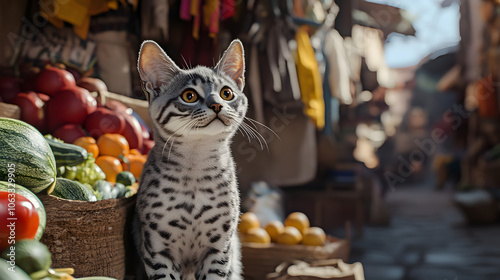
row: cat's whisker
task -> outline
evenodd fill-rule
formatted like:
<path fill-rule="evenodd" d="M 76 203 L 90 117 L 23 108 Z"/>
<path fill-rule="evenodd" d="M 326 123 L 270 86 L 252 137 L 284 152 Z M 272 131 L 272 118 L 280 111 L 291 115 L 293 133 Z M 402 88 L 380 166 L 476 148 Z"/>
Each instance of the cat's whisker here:
<path fill-rule="evenodd" d="M 172 137 L 176 137 L 174 136 L 183 129 L 193 121 L 191 121 L 187 123 L 182 125 L 171 134 L 167 139 L 162 150 L 162 156 L 163 156 L 165 149 L 169 142 Z M 175 138 L 173 138 L 169 148 L 169 152 L 167 158 L 168 161 L 171 151 L 172 147 L 175 141 Z"/>
<path fill-rule="evenodd" d="M 262 150 L 264 149 L 264 145 L 265 145 L 266 148 L 269 153 L 269 147 L 268 147 L 266 139 L 254 128 L 248 124 L 243 122 L 241 124 L 242 129 L 243 128 L 249 133 L 256 139 L 257 139 L 260 145 Z M 263 142 L 264 144 L 263 146 Z"/>
<path fill-rule="evenodd" d="M 251 138 L 256 138 L 259 142 L 261 146 L 261 149 L 263 149 L 263 146 L 258 136 L 253 131 L 246 127 L 249 125 L 247 123 L 237 121 L 239 117 L 235 111 L 229 111 L 228 114 L 230 122 L 237 127 L 244 137 L 245 137 L 245 131 L 248 138 L 249 142 L 251 142 Z M 266 143 L 265 139 L 260 134 L 260 133 L 255 130 L 262 138 Z M 267 147 L 267 142 L 266 145 Z"/>
<path fill-rule="evenodd" d="M 272 129 L 265 125 L 251 118 L 245 116 L 244 119 L 250 121 L 254 126 L 255 127 L 256 123 L 257 124 L 267 129 L 268 130 L 281 141 L 281 139 Z"/>
<path fill-rule="evenodd" d="M 251 142 L 251 139 L 249 134 L 241 127 L 239 122 L 236 120 L 232 118 L 230 118 L 229 121 L 231 124 L 232 125 L 237 127 L 237 131 L 239 131 L 242 135 L 243 137 L 247 137 L 249 142 Z"/>

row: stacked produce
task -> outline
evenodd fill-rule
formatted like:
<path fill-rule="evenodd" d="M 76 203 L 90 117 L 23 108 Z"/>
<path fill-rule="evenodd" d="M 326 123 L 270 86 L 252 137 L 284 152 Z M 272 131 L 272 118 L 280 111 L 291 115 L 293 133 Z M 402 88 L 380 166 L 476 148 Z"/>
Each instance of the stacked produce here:
<path fill-rule="evenodd" d="M 283 223 L 280 221 L 273 221 L 266 225 L 262 228 L 257 216 L 251 212 L 247 212 L 241 215 L 238 229 L 243 242 L 247 242 L 268 244 L 272 242 L 280 244 L 291 245 L 295 245 L 299 244 L 311 246 L 321 246 L 325 244 L 326 240 L 326 235 L 322 228 L 316 227 L 310 227 L 310 223 L 308 217 L 304 214 L 300 212 L 290 213 Z"/>
<path fill-rule="evenodd" d="M 13 222 L 0 224 L 0 257 L 8 261 L 0 261 L 0 279 L 25 280 L 48 280 L 52 279 L 65 280 L 75 279 L 71 268 L 52 269 L 52 255 L 44 244 L 39 241 L 44 233 L 47 221 L 45 209 L 38 197 L 50 195 L 70 200 L 92 202 L 105 199 L 115 199 L 129 197 L 137 192 L 138 180 L 147 154 L 153 143 L 145 125 L 141 125 L 142 120 L 123 104 L 112 100 L 106 101 L 98 95 L 106 91 L 105 84 L 100 80 L 89 78 L 80 78 L 65 70 L 54 66 L 49 66 L 42 70 L 30 72 L 22 78 L 0 77 L 0 101 L 17 105 L 21 108 L 21 120 L 0 118 L 0 210 L 0 220 Z M 106 280 L 114 278 L 102 277 L 79 278 L 80 279 Z"/>
<path fill-rule="evenodd" d="M 3 221 L 13 221 L 8 223 L 2 223 L 0 230 L 0 257 L 7 261 L 0 261 L 0 279 L 19 280 L 69 280 L 76 279 L 71 276 L 74 272 L 72 268 L 56 269 L 51 268 L 52 263 L 51 254 L 46 246 L 39 241 L 43 234 L 46 226 L 46 215 L 44 206 L 35 194 L 27 188 L 15 183 L 15 176 L 8 176 L 12 180 L 0 181 L 0 219 Z M 113 280 L 112 278 L 104 277 L 93 277 L 94 280 Z M 77 278 L 80 279 L 91 279 L 89 278 Z"/>
<path fill-rule="evenodd" d="M 69 199 L 93 201 L 103 198 L 116 198 L 133 195 L 137 190 L 137 182 L 125 186 L 125 191 L 121 191 L 123 183 L 117 187 L 121 190 L 114 191 L 112 195 L 97 190 L 97 186 L 103 186 L 102 180 L 109 182 L 113 188 L 117 184 L 116 177 L 122 172 L 127 172 L 121 177 L 130 177 L 131 173 L 136 181 L 140 176 L 148 152 L 154 144 L 148 129 L 143 120 L 129 108 L 119 101 L 105 99 L 107 88 L 104 82 L 98 79 L 87 77 L 81 78 L 77 71 L 66 71 L 64 65 L 47 65 L 44 69 L 32 68 L 22 72 L 21 78 L 0 77 L 0 101 L 18 105 L 21 110 L 21 120 L 29 124 L 45 136 L 55 160 L 36 161 L 44 176 L 38 176 L 38 188 L 46 189 L 47 194 L 57 190 L 53 195 Z M 61 191 L 71 187 L 73 192 Z M 25 150 L 37 149 L 28 145 Z M 48 152 L 42 149 L 33 153 Z M 93 195 L 87 192 L 89 188 Z M 60 180 L 55 178 L 66 178 Z"/>

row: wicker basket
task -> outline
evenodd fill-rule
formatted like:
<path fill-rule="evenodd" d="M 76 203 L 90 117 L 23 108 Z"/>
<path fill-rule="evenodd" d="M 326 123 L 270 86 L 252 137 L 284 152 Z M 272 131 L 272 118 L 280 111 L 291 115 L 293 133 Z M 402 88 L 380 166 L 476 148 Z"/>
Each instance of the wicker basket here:
<path fill-rule="evenodd" d="M 242 243 L 242 254 L 243 272 L 245 280 L 261 280 L 266 279 L 266 275 L 275 271 L 277 266 L 284 262 L 292 262 L 296 260 L 302 260 L 307 261 L 316 260 L 339 259 L 346 261 L 349 257 L 350 247 L 349 241 L 328 236 L 326 245 L 320 246 L 290 245 L 273 244 Z"/>
<path fill-rule="evenodd" d="M 49 250 L 52 254 L 52 268 L 63 268 L 70 267 L 75 269 L 74 277 L 97 276 L 105 276 L 120 279 L 125 279 L 126 261 L 126 252 L 130 243 L 128 231 L 126 227 L 133 213 L 135 205 L 135 195 L 129 198 L 113 199 L 92 202 L 74 201 L 63 199 L 48 195 L 41 195 L 40 199 L 44 205 L 47 215 L 47 225 L 44 233 L 41 242 L 48 246 Z"/>

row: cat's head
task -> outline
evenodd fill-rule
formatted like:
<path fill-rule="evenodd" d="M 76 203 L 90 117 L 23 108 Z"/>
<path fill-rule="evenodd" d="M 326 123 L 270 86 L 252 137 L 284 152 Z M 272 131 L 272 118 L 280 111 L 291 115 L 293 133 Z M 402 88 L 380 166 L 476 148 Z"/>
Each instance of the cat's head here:
<path fill-rule="evenodd" d="M 200 66 L 190 69 L 180 69 L 154 41 L 146 41 L 142 44 L 138 61 L 138 71 L 143 82 L 143 86 L 149 105 L 149 113 L 155 128 L 155 132 L 161 134 L 163 139 L 171 136 L 182 137 L 231 136 L 236 132 L 238 127 L 243 120 L 247 110 L 248 102 L 246 97 L 243 93 L 245 64 L 243 46 L 239 40 L 234 40 L 230 45 L 214 68 Z"/>

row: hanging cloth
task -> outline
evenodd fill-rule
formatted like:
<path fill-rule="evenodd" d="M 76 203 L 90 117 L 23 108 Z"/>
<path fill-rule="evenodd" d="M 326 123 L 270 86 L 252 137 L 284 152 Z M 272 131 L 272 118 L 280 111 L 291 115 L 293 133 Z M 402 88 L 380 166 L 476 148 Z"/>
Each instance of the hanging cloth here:
<path fill-rule="evenodd" d="M 168 41 L 169 17 L 169 4 L 168 0 L 143 0 L 141 6 L 141 36 L 146 39 L 153 40 L 160 43 Z"/>
<path fill-rule="evenodd" d="M 201 22 L 209 30 L 209 37 L 215 38 L 219 32 L 219 25 L 220 21 L 234 16 L 235 12 L 235 0 L 182 0 L 180 6 L 180 18 L 186 21 L 193 19 L 193 25 L 192 34 L 193 38 L 198 39 L 199 35 Z"/>
<path fill-rule="evenodd" d="M 325 39 L 324 51 L 329 68 L 329 74 L 324 76 L 328 78 L 328 79 L 332 96 L 337 98 L 344 104 L 351 104 L 353 101 L 351 90 L 350 68 L 345 49 L 343 39 L 337 30 L 333 29 L 327 33 Z"/>
<path fill-rule="evenodd" d="M 319 130 L 323 129 L 325 124 L 325 106 L 323 96 L 322 82 L 319 70 L 319 66 L 315 56 L 314 50 L 311 44 L 309 36 L 307 32 L 307 27 L 303 26 L 298 31 L 296 35 L 297 47 L 297 72 L 302 100 L 304 104 L 304 112 L 314 123 Z"/>

